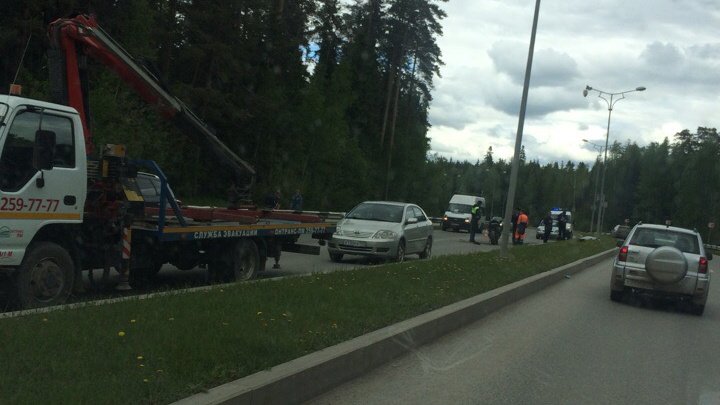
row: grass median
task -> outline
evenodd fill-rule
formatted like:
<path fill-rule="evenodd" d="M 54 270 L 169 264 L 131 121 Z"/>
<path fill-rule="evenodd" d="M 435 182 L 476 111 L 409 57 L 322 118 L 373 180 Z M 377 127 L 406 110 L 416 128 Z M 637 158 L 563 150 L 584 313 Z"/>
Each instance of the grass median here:
<path fill-rule="evenodd" d="M 232 285 L 206 291 L 130 301 L 104 306 L 81 308 L 0 320 L 0 403 L 167 403 L 253 373 L 383 327 L 605 250 L 615 246 L 611 238 L 593 241 L 574 241 L 512 248 L 509 258 L 503 259 L 495 252 L 443 257 L 332 273 Z"/>

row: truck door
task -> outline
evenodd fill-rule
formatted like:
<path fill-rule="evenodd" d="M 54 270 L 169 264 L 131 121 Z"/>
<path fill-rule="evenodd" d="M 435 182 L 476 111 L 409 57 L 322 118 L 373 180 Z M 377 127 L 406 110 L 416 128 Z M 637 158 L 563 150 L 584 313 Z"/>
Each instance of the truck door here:
<path fill-rule="evenodd" d="M 50 223 L 81 223 L 86 192 L 86 167 L 81 129 L 77 115 L 65 112 L 28 106 L 19 106 L 0 129 L 0 265 L 19 265 L 27 247 L 39 229 Z M 38 167 L 43 159 L 48 163 L 44 169 Z"/>

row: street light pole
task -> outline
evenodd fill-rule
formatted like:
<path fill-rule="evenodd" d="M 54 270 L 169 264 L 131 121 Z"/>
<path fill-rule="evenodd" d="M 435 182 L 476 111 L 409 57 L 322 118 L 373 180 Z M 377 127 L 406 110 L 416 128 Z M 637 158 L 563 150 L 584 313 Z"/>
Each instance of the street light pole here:
<path fill-rule="evenodd" d="M 611 118 L 611 114 L 614 106 L 620 100 L 625 98 L 625 94 L 637 91 L 644 91 L 647 89 L 641 86 L 631 90 L 614 93 L 610 93 L 597 89 L 595 89 L 588 85 L 586 87 L 583 91 L 584 98 L 588 96 L 589 91 L 594 91 L 598 93 L 598 97 L 604 100 L 608 107 L 608 117 L 606 137 L 603 164 L 603 171 L 601 183 L 600 200 L 597 222 L 597 227 L 596 231 L 599 235 L 602 229 L 602 221 L 604 220 L 605 208 L 605 201 L 604 186 L 607 168 L 607 154 L 609 139 L 609 134 Z M 615 96 L 621 96 L 616 99 Z"/>
<path fill-rule="evenodd" d="M 593 198 L 591 219 L 589 232 L 592 233 L 598 201 L 598 197 L 597 192 L 599 180 L 600 169 L 597 168 L 595 177 Z M 596 160 L 599 164 L 603 149 L 602 145 L 598 145 L 585 139 L 582 141 L 591 145 L 598 153 Z"/>

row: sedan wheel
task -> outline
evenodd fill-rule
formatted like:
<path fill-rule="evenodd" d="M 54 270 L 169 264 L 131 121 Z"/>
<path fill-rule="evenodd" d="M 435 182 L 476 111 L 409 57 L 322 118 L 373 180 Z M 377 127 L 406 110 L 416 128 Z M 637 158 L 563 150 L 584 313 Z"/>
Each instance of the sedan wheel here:
<path fill-rule="evenodd" d="M 342 253 L 338 253 L 330 251 L 328 251 L 329 255 L 330 258 L 332 262 L 336 262 L 337 263 L 342 261 L 343 255 Z"/>
<path fill-rule="evenodd" d="M 432 238 L 428 236 L 425 247 L 424 251 L 419 254 L 420 259 L 427 259 L 431 257 L 432 251 Z"/>
<path fill-rule="evenodd" d="M 398 246 L 395 258 L 395 262 L 400 263 L 404 262 L 405 254 L 405 243 L 404 239 L 399 241 Z"/>

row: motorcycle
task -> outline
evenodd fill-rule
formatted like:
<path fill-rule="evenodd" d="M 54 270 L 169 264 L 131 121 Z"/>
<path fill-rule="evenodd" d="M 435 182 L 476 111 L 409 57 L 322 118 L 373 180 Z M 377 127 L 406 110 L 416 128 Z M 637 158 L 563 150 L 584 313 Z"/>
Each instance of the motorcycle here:
<path fill-rule="evenodd" d="M 493 217 L 488 224 L 488 236 L 492 245 L 497 245 L 502 231 L 502 218 L 498 217 Z"/>

